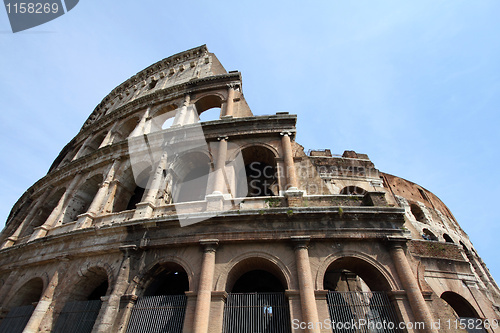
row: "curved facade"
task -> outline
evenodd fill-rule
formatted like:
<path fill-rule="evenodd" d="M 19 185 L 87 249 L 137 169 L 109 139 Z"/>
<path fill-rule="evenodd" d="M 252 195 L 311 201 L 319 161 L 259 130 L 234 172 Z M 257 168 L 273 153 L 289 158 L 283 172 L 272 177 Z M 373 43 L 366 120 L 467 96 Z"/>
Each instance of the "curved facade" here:
<path fill-rule="evenodd" d="M 77 135 L 57 156 L 47 175 L 31 186 L 15 205 L 0 236 L 0 332 L 283 332 L 332 332 L 329 323 L 358 323 L 349 331 L 364 332 L 367 324 L 393 323 L 396 327 L 375 328 L 380 332 L 473 332 L 477 331 L 500 332 L 495 320 L 500 319 L 500 291 L 469 239 L 446 206 L 432 193 L 410 181 L 378 171 L 367 155 L 349 151 L 337 156 L 326 150 L 305 152 L 295 140 L 296 116 L 285 113 L 255 117 L 244 99 L 240 72 L 227 72 L 214 55 L 203 45 L 165 59 L 141 71 L 114 89 L 94 110 Z"/>

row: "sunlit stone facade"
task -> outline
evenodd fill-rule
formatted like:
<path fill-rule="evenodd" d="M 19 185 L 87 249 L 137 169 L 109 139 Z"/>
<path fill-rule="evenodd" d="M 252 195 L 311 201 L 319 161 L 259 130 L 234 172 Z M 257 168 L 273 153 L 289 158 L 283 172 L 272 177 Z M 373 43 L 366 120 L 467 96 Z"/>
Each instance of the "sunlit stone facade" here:
<path fill-rule="evenodd" d="M 472 318 L 485 320 L 484 331 L 499 332 L 492 321 L 499 318 L 500 291 L 474 247 L 447 207 L 434 194 L 412 182 L 379 171 L 365 154 L 348 151 L 336 156 L 326 149 L 307 152 L 295 141 L 296 116 L 285 113 L 254 116 L 243 95 L 241 72 L 227 72 L 215 56 L 202 46 L 175 55 L 153 64 L 115 88 L 95 109 L 73 140 L 61 151 L 46 176 L 30 187 L 14 206 L 0 237 L 0 332 L 257 332 L 332 332 L 329 321 L 411 324 L 426 323 L 419 328 L 385 329 L 378 332 L 466 332 L 455 319 Z M 200 122 L 204 115 L 213 115 L 211 120 Z"/>

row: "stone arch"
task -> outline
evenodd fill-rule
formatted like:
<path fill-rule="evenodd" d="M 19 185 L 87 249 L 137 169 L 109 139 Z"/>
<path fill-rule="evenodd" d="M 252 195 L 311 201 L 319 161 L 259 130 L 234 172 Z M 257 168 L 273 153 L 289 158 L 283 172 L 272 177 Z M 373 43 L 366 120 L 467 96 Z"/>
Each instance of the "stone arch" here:
<path fill-rule="evenodd" d="M 33 233 L 34 229 L 44 224 L 44 223 L 58 204 L 60 200 L 66 191 L 66 187 L 62 187 L 53 193 L 45 202 L 40 208 L 39 210 L 33 218 L 21 233 L 21 237 L 27 236 Z"/>
<path fill-rule="evenodd" d="M 191 151 L 178 156 L 172 163 L 170 171 L 172 179 L 171 195 L 175 203 L 182 202 L 204 200 L 205 196 L 208 192 L 209 180 L 210 173 L 213 169 L 211 155 L 206 151 Z"/>
<path fill-rule="evenodd" d="M 44 290 L 47 283 L 42 277 L 31 277 L 29 280 L 25 279 L 11 289 L 15 291 L 9 299 L 8 301 L 3 304 L 6 307 L 10 308 L 28 305 L 39 301 L 42 295 Z"/>
<path fill-rule="evenodd" d="M 122 122 L 117 128 L 114 134 L 113 141 L 113 143 L 122 141 L 127 139 L 130 135 L 136 128 L 140 121 L 140 120 L 139 116 L 135 115 L 135 116 L 129 118 L 123 121 Z"/>
<path fill-rule="evenodd" d="M 217 120 L 221 118 L 222 114 L 222 105 L 224 101 L 224 97 L 222 95 L 215 93 L 209 93 L 199 98 L 193 103 L 196 107 L 196 108 L 200 121 L 204 121 Z"/>
<path fill-rule="evenodd" d="M 387 291 L 399 290 L 398 285 L 389 271 L 379 262 L 366 254 L 359 252 L 349 251 L 351 252 L 336 253 L 329 255 L 320 266 L 316 275 L 316 289 L 323 290 L 324 288 L 324 279 L 326 274 L 329 269 L 335 269 L 339 268 L 346 269 L 356 274 L 363 279 L 365 283 L 369 286 L 372 291 Z"/>
<path fill-rule="evenodd" d="M 85 144 L 84 144 L 80 150 L 77 154 L 78 157 L 82 157 L 90 154 L 95 151 L 99 149 L 105 138 L 107 134 L 107 131 L 101 131 L 93 136 L 93 138 Z"/>
<path fill-rule="evenodd" d="M 163 129 L 166 129 L 172 125 L 178 109 L 178 104 L 168 104 L 166 105 L 162 105 L 154 109 L 150 114 L 151 118 L 150 123 L 151 124 L 150 128 L 150 132 L 154 132 L 159 131 Z"/>
<path fill-rule="evenodd" d="M 183 259 L 176 256 L 165 256 L 160 259 L 156 260 L 148 265 L 137 275 L 132 280 L 128 287 L 127 294 L 142 294 L 146 289 L 155 277 L 154 273 L 163 268 L 174 268 L 179 267 L 186 272 L 189 288 L 190 291 L 194 290 L 194 273 L 193 269 L 189 263 Z"/>
<path fill-rule="evenodd" d="M 71 199 L 65 209 L 64 214 L 62 218 L 62 224 L 74 221 L 77 217 L 77 216 L 86 212 L 90 206 L 94 198 L 98 191 L 103 180 L 102 174 L 95 174 L 87 179 L 78 189 L 75 194 Z"/>
<path fill-rule="evenodd" d="M 258 270 L 266 271 L 274 275 L 282 284 L 285 290 L 291 289 L 292 275 L 286 265 L 276 256 L 263 252 L 257 251 L 253 251 L 241 255 L 231 260 L 227 265 L 227 274 L 221 274 L 217 277 L 216 284 L 216 290 L 225 290 L 228 292 L 233 288 L 234 284 L 242 275 L 251 271 Z"/>
<path fill-rule="evenodd" d="M 191 101 L 191 104 L 194 104 L 199 115 L 203 112 L 210 109 L 215 107 L 220 108 L 225 100 L 226 98 L 222 94 L 213 92 L 209 92 L 200 96 L 196 99 Z"/>
<path fill-rule="evenodd" d="M 456 315 L 460 318 L 480 318 L 479 314 L 471 303 L 466 299 L 462 296 L 457 293 L 450 291 L 446 291 L 441 294 L 440 298 L 444 300 L 454 311 Z"/>
<path fill-rule="evenodd" d="M 243 160 L 245 169 L 239 170 L 235 170 L 236 178 L 236 190 L 239 194 L 239 188 L 243 188 L 245 187 L 243 182 L 246 182 L 246 188 L 248 189 L 247 196 L 271 196 L 279 194 L 279 180 L 277 160 L 278 155 L 275 149 L 272 149 L 266 144 L 257 143 L 243 146 L 240 150 Z"/>
<path fill-rule="evenodd" d="M 344 195 L 364 195 L 368 192 L 366 190 L 358 186 L 350 185 L 351 186 L 347 186 L 342 189 L 339 194 Z"/>
<path fill-rule="evenodd" d="M 109 265 L 99 263 L 92 265 L 90 263 L 86 266 L 81 267 L 77 274 L 75 283 L 72 286 L 71 290 L 68 290 L 68 296 L 65 302 L 72 301 L 98 300 L 102 296 L 108 295 L 113 288 L 114 282 L 113 273 Z"/>
<path fill-rule="evenodd" d="M 112 199 L 111 212 L 122 212 L 120 211 L 135 209 L 137 203 L 141 202 L 149 181 L 151 177 L 152 169 L 150 165 L 138 166 L 132 167 L 129 161 L 124 167 L 120 173 L 121 175 L 118 180 L 117 189 L 114 196 L 110 200 Z M 133 174 L 135 169 L 136 171 L 143 170 L 137 175 Z"/>

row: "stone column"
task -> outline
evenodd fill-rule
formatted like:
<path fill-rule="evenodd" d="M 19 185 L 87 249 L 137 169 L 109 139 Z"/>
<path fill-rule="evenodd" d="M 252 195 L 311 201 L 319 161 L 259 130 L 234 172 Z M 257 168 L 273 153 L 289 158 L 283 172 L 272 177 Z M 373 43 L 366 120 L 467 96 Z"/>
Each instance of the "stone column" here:
<path fill-rule="evenodd" d="M 34 311 L 24 329 L 22 333 L 34 333 L 39 332 L 39 328 L 43 319 L 47 313 L 53 300 L 54 292 L 58 284 L 60 271 L 56 270 L 53 275 L 49 283 L 45 289 Z M 67 266 L 64 263 L 63 266 Z M 65 271 L 65 269 L 62 270 Z"/>
<path fill-rule="evenodd" d="M 150 112 L 151 108 L 149 107 L 148 107 L 143 116 L 134 130 L 131 132 L 130 137 L 134 137 L 143 135 L 146 124 L 146 122 L 149 117 Z"/>
<path fill-rule="evenodd" d="M 87 154 L 85 154 L 87 147 L 89 143 L 93 138 L 93 135 L 89 135 L 89 136 L 80 147 L 80 148 L 73 158 L 72 157 L 72 161 L 77 159 Z"/>
<path fill-rule="evenodd" d="M 391 255 L 399 277 L 402 284 L 407 294 L 411 308 L 417 322 L 425 322 L 425 329 L 421 332 L 438 333 L 438 330 L 432 327 L 433 320 L 431 314 L 419 287 L 417 280 L 410 266 L 401 243 L 393 243 L 391 249 Z"/>
<path fill-rule="evenodd" d="M 296 259 L 297 272 L 303 320 L 308 324 L 313 323 L 313 328 L 309 329 L 306 329 L 306 332 L 319 333 L 320 331 L 316 324 L 319 322 L 315 294 L 314 283 L 312 278 L 310 265 L 307 245 L 308 245 L 310 238 L 306 236 L 299 236 L 295 237 L 291 237 L 294 247 Z"/>
<path fill-rule="evenodd" d="M 31 207 L 28 214 L 15 231 L 14 233 L 7 238 L 0 248 L 3 249 L 11 246 L 15 244 L 25 226 L 32 222 L 33 217 L 39 212 L 40 208 L 43 204 L 46 204 L 46 200 L 49 195 L 53 193 L 53 187 L 49 186 L 44 192 L 36 201 L 35 206 Z"/>
<path fill-rule="evenodd" d="M 218 137 L 219 142 L 218 151 L 216 163 L 215 177 L 213 191 L 214 194 L 220 194 L 224 193 L 225 181 L 225 169 L 227 150 L 227 143 L 228 137 Z"/>
<path fill-rule="evenodd" d="M 114 331 L 113 329 L 120 306 L 121 297 L 124 295 L 128 287 L 130 270 L 131 252 L 136 250 L 136 245 L 128 245 L 126 246 L 121 246 L 120 249 L 123 253 L 123 258 L 117 276 L 116 282 L 112 291 L 107 300 L 103 305 L 99 313 L 96 323 L 100 323 L 94 327 L 93 332 L 105 333 Z"/>
<path fill-rule="evenodd" d="M 233 85 L 228 85 L 228 95 L 226 104 L 226 108 L 224 116 L 227 117 L 233 117 L 234 104 L 235 86 Z"/>
<path fill-rule="evenodd" d="M 95 216 L 101 212 L 101 208 L 104 204 L 107 197 L 110 182 L 114 179 L 115 173 L 119 166 L 120 160 L 119 158 L 114 160 L 105 178 L 91 204 L 86 212 L 78 217 L 78 220 L 76 224 L 75 229 L 85 228 L 91 225 Z"/>
<path fill-rule="evenodd" d="M 128 322 L 129 322 L 132 310 L 138 299 L 138 296 L 134 295 L 126 294 L 121 296 L 120 301 L 120 317 L 117 324 L 117 328 L 116 332 L 121 333 L 125 333 L 127 328 Z"/>
<path fill-rule="evenodd" d="M 99 147 L 100 148 L 104 147 L 113 143 L 113 140 L 115 136 L 116 132 L 116 128 L 118 127 L 119 123 L 120 122 L 116 122 L 111 128 L 106 135 Z"/>
<path fill-rule="evenodd" d="M 185 123 L 187 115 L 187 108 L 190 103 L 190 95 L 185 95 L 182 107 L 178 109 L 178 110 L 175 116 L 173 123 L 171 127 L 176 127 L 183 126 Z"/>
<path fill-rule="evenodd" d="M 215 254 L 218 243 L 218 239 L 207 239 L 199 241 L 203 248 L 203 256 L 198 289 L 193 325 L 193 333 L 207 333 L 209 325 L 211 301 L 211 297 L 213 286 L 213 282 L 215 266 Z"/>
<path fill-rule="evenodd" d="M 282 132 L 282 147 L 284 156 L 284 160 L 286 172 L 287 183 L 285 187 L 285 190 L 289 189 L 293 190 L 297 190 L 298 186 L 296 175 L 295 165 L 293 159 L 293 154 L 291 142 L 290 138 L 291 132 Z"/>
<path fill-rule="evenodd" d="M 168 157 L 166 152 L 164 152 L 160 159 L 160 160 L 152 177 L 151 181 L 148 181 L 149 188 L 146 189 L 146 193 L 143 198 L 142 202 L 138 203 L 136 206 L 136 210 L 134 214 L 134 219 L 150 217 L 153 211 L 154 205 L 164 176 L 163 173 L 166 168 L 167 164 L 167 159 Z"/>
<path fill-rule="evenodd" d="M 79 183 L 82 177 L 82 173 L 78 172 L 76 176 L 73 179 L 63 195 L 60 199 L 57 206 L 56 206 L 43 225 L 35 229 L 32 235 L 29 240 L 30 241 L 39 238 L 43 237 L 47 234 L 48 230 L 54 226 L 60 218 L 63 211 L 64 206 L 70 198 L 74 195 L 74 191 L 76 187 Z"/>

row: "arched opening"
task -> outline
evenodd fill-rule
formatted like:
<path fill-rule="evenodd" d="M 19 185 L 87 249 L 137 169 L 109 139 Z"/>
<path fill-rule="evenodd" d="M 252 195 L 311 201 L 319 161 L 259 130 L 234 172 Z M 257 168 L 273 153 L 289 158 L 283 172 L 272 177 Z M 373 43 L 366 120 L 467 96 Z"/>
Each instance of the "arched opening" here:
<path fill-rule="evenodd" d="M 249 332 L 290 332 L 290 314 L 287 300 L 284 293 L 287 288 L 286 280 L 281 271 L 274 263 L 262 258 L 249 258 L 235 265 L 228 276 L 225 289 L 229 291 L 224 312 L 224 333 Z"/>
<path fill-rule="evenodd" d="M 274 196 L 279 194 L 279 189 L 275 157 L 272 151 L 262 146 L 253 146 L 242 149 L 242 153 L 245 169 L 239 171 L 237 179 L 237 193 L 241 192 L 238 188 L 244 188 L 243 183 L 245 181 L 248 190 L 247 197 Z"/>
<path fill-rule="evenodd" d="M 452 321 L 458 319 L 462 323 L 466 323 L 466 331 L 470 333 L 483 332 L 487 332 L 482 325 L 482 321 L 477 319 L 481 318 L 478 314 L 474 308 L 465 298 L 458 294 L 450 291 L 446 291 L 441 295 L 441 299 L 443 299 L 453 310 L 457 318 L 448 318 Z M 471 325 L 467 325 L 468 324 L 473 324 Z"/>
<path fill-rule="evenodd" d="M 33 219 L 22 233 L 21 236 L 22 237 L 31 235 L 35 229 L 42 225 L 48 219 L 50 215 L 61 199 L 63 195 L 66 190 L 67 189 L 63 187 L 51 196 L 41 207 L 37 214 L 33 218 Z"/>
<path fill-rule="evenodd" d="M 87 155 L 99 149 L 100 146 L 104 140 L 107 134 L 107 132 L 103 131 L 96 135 L 95 136 L 92 140 L 83 146 L 81 152 L 78 152 L 77 157 L 82 157 Z"/>
<path fill-rule="evenodd" d="M 221 115 L 221 108 L 219 107 L 213 107 L 199 114 L 199 116 L 200 122 L 204 122 L 209 121 L 216 120 L 220 119 Z"/>
<path fill-rule="evenodd" d="M 345 186 L 340 192 L 341 195 L 364 195 L 368 192 L 367 191 L 360 187 L 356 186 Z"/>
<path fill-rule="evenodd" d="M 117 127 L 114 138 L 113 139 L 113 143 L 119 142 L 127 139 L 137 126 L 139 122 L 139 118 L 138 117 L 134 117 L 127 120 Z"/>
<path fill-rule="evenodd" d="M 443 234 L 443 239 L 444 237 L 445 242 L 454 243 L 454 242 L 451 237 L 447 234 L 445 234 L 447 233 Z"/>
<path fill-rule="evenodd" d="M 438 241 L 438 237 L 432 232 L 429 229 L 425 228 L 422 231 L 422 238 L 426 240 L 434 241 Z"/>
<path fill-rule="evenodd" d="M 99 313 L 102 304 L 101 297 L 105 296 L 108 292 L 109 286 L 108 277 L 106 272 L 103 268 L 93 267 L 80 280 L 75 286 L 68 298 L 62 310 L 57 318 L 56 323 L 52 332 L 56 333 L 75 332 L 79 332 L 90 333 L 92 330 Z"/>
<path fill-rule="evenodd" d="M 396 311 L 387 294 L 391 289 L 390 284 L 382 273 L 375 267 L 364 260 L 357 258 L 349 257 L 345 257 L 337 260 L 330 264 L 325 273 L 323 283 L 324 289 L 328 290 L 327 299 L 328 307 L 331 320 L 337 322 L 357 322 L 364 321 L 377 323 L 392 322 L 396 328 L 399 322 Z M 386 330 L 382 329 L 377 332 L 394 332 L 394 330 Z"/>
<path fill-rule="evenodd" d="M 208 110 L 216 108 L 219 109 L 219 117 L 216 118 L 219 119 L 220 115 L 220 109 L 222 105 L 222 100 L 219 96 L 215 95 L 211 95 L 203 97 L 194 103 L 195 106 L 199 116 L 201 120 L 201 114 Z"/>
<path fill-rule="evenodd" d="M 171 195 L 175 203 L 204 200 L 207 193 L 207 189 L 210 171 L 211 171 L 211 163 L 210 159 L 205 153 L 199 152 L 192 152 L 178 157 L 173 164 L 170 176 L 172 182 Z"/>
<path fill-rule="evenodd" d="M 31 316 L 35 308 L 36 304 L 41 298 L 43 290 L 43 282 L 41 278 L 34 278 L 23 285 L 14 295 L 7 305 L 9 309 L 9 311 L 4 319 L 0 323 L 0 332 L 19 333 L 23 331 Z"/>
<path fill-rule="evenodd" d="M 47 219 L 58 204 L 61 198 L 67 189 L 61 188 L 55 193 L 50 197 L 46 201 L 41 207 L 30 223 L 27 225 L 21 234 L 21 237 L 28 236 L 33 233 L 34 229 L 42 225 Z"/>
<path fill-rule="evenodd" d="M 174 105 L 169 105 L 163 107 L 152 116 L 151 123 L 150 132 L 154 132 L 170 128 L 173 124 L 177 111 L 177 107 Z"/>
<path fill-rule="evenodd" d="M 127 329 L 127 332 L 182 332 L 187 299 L 185 292 L 189 290 L 189 280 L 186 272 L 180 264 L 172 263 L 166 263 L 159 265 L 155 265 L 146 278 L 147 282 L 144 291 L 143 296 L 139 297 L 133 308 Z"/>
<path fill-rule="evenodd" d="M 411 212 L 415 218 L 418 222 L 426 223 L 425 219 L 425 215 L 421 208 L 416 204 L 412 203 L 410 206 Z"/>
<path fill-rule="evenodd" d="M 90 206 L 94 198 L 98 191 L 103 179 L 102 175 L 96 175 L 89 179 L 83 184 L 72 198 L 66 208 L 62 219 L 62 223 L 68 223 L 76 220 L 77 216 L 82 214 L 86 212 Z"/>
<path fill-rule="evenodd" d="M 120 212 L 126 210 L 131 210 L 136 208 L 136 204 L 141 202 L 151 174 L 152 167 L 148 166 L 135 178 L 132 167 L 128 168 L 123 174 L 123 176 L 117 184 L 116 194 L 113 199 L 112 212 Z"/>
<path fill-rule="evenodd" d="M 456 314 L 459 318 L 480 318 L 475 310 L 469 302 L 465 298 L 458 294 L 450 291 L 445 291 L 440 297 L 449 304 L 453 309 Z"/>

